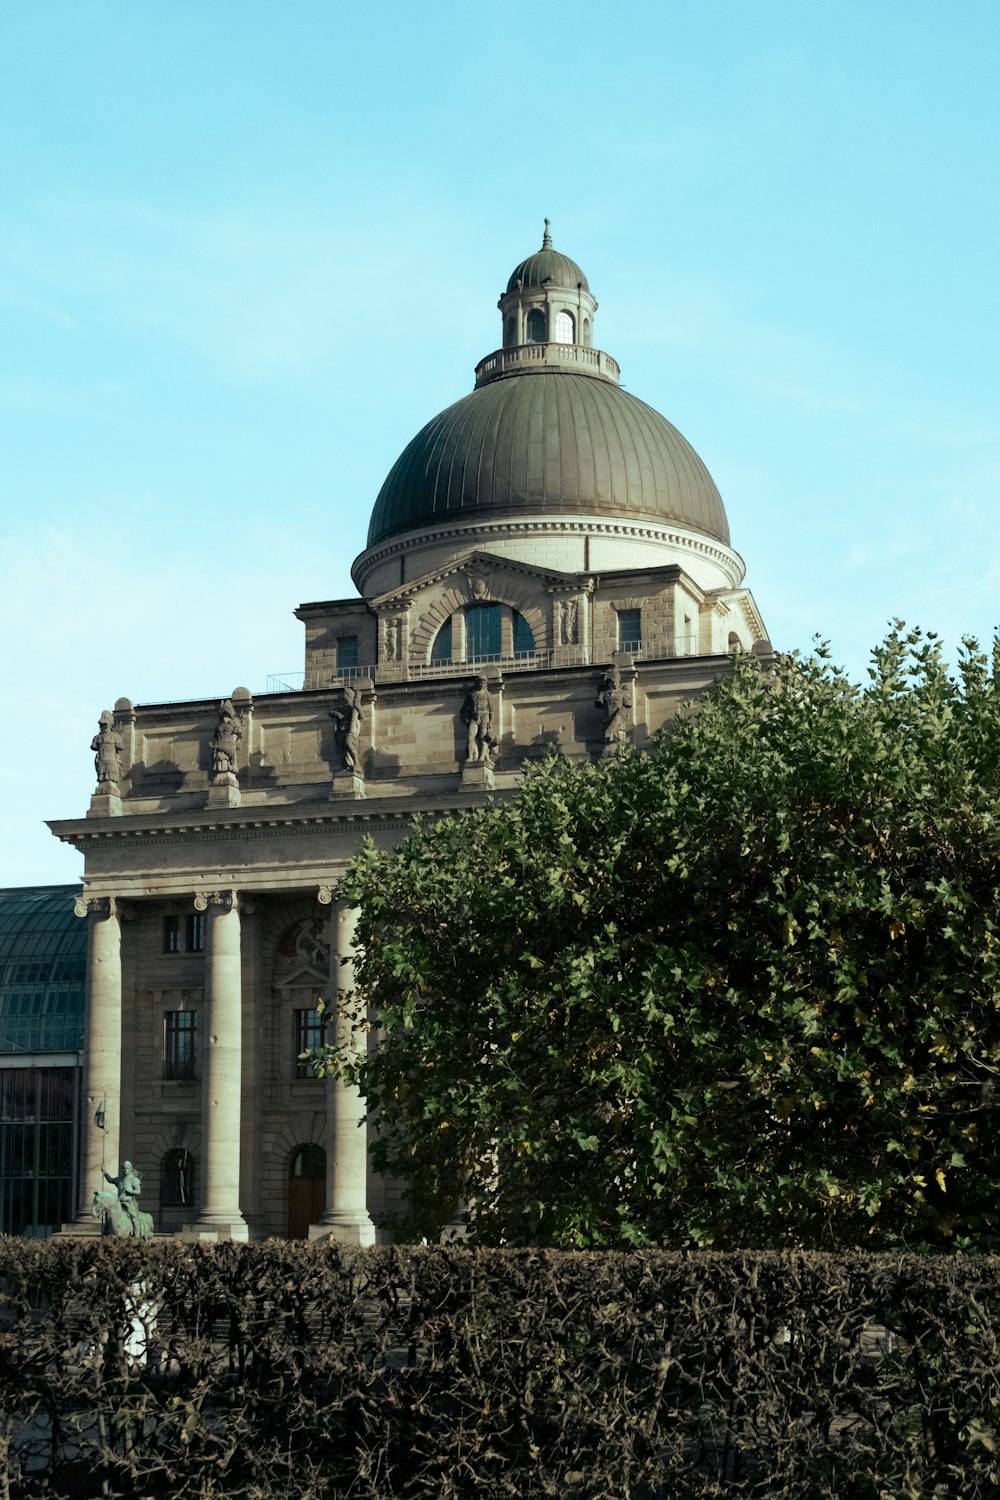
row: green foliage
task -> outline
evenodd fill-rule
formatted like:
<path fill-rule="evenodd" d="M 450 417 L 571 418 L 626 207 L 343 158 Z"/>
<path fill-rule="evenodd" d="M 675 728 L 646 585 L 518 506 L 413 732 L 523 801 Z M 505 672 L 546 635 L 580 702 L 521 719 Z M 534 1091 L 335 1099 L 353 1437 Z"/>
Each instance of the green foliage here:
<path fill-rule="evenodd" d="M 416 1212 L 429 1225 L 461 1197 L 484 1241 L 565 1246 L 996 1247 L 1000 1217 L 995 1084 L 1000 1064 L 998 941 L 1000 870 L 1000 645 L 989 661 L 970 640 L 951 676 L 935 638 L 896 628 L 875 652 L 868 685 L 855 686 L 825 658 L 783 657 L 765 668 L 746 658 L 646 753 L 584 766 L 553 759 L 527 772 L 519 798 L 420 828 L 395 851 L 361 850 L 343 892 L 361 906 L 359 984 L 382 1038 L 355 1070 L 377 1122 L 377 1163 L 411 1179 Z"/>

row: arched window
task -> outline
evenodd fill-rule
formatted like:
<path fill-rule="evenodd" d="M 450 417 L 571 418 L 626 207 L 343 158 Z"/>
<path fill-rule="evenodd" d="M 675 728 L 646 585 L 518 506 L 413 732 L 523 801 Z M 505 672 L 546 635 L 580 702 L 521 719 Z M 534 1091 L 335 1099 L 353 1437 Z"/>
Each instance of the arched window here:
<path fill-rule="evenodd" d="M 591 345 L 591 329 L 590 320 L 585 318 L 583 322 L 583 344 L 588 347 Z"/>
<path fill-rule="evenodd" d="M 535 642 L 532 630 L 527 621 L 518 611 L 513 610 L 513 648 L 515 656 L 533 654 L 535 650 Z"/>
<path fill-rule="evenodd" d="M 196 1165 L 194 1156 L 187 1149 L 179 1148 L 168 1152 L 162 1159 L 160 1201 L 161 1207 L 189 1207 L 195 1203 Z"/>
<path fill-rule="evenodd" d="M 509 347 L 514 346 L 516 342 L 516 319 L 512 316 L 506 320 L 506 324 L 504 340 L 504 346 Z"/>
<path fill-rule="evenodd" d="M 430 660 L 432 664 L 447 664 L 452 660 L 453 646 L 452 620 L 450 618 L 441 626 L 433 643 Z"/>
<path fill-rule="evenodd" d="M 502 625 L 501 606 L 497 604 L 469 605 L 466 610 L 467 660 L 471 662 L 500 657 L 502 653 Z"/>
<path fill-rule="evenodd" d="M 546 343 L 546 320 L 544 310 L 537 308 L 532 308 L 527 315 L 526 331 L 527 343 Z"/>
<path fill-rule="evenodd" d="M 572 313 L 562 310 L 557 313 L 555 324 L 555 342 L 562 344 L 573 344 L 575 340 L 575 322 Z"/>

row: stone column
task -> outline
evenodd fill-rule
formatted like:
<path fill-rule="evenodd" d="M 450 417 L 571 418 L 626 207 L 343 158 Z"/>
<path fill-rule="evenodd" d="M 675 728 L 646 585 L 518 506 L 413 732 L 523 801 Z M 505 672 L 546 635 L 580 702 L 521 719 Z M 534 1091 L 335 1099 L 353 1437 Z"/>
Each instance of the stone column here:
<path fill-rule="evenodd" d="M 82 1091 L 83 1104 L 79 1158 L 78 1202 L 75 1225 L 99 1235 L 101 1229 L 90 1213 L 93 1195 L 99 1189 L 109 1190 L 103 1175 L 105 1167 L 113 1175 L 119 1174 L 121 1059 L 122 980 L 120 915 L 116 898 L 81 899 L 76 902 L 74 912 L 88 921 L 88 937 Z"/>
<path fill-rule="evenodd" d="M 326 1080 L 327 1130 L 327 1168 L 326 1209 L 319 1223 L 309 1227 L 310 1240 L 329 1239 L 358 1247 L 375 1244 L 375 1228 L 367 1209 L 367 1138 L 365 1101 L 358 1088 L 330 1075 Z M 356 1027 L 342 1004 L 355 984 L 353 958 L 357 911 L 342 902 L 332 902 L 331 915 L 329 1020 L 327 1026 L 327 1041 L 358 1052 L 366 1046 L 366 1034 Z M 331 894 L 326 887 L 319 895 L 330 899 Z"/>
<path fill-rule="evenodd" d="M 236 891 L 223 891 L 195 897 L 195 908 L 207 912 L 205 943 L 205 997 L 200 1039 L 202 1063 L 202 1134 L 200 1204 L 197 1222 L 184 1228 L 184 1237 L 215 1240 L 247 1240 L 249 1230 L 240 1208 L 242 977 L 239 906 Z"/>

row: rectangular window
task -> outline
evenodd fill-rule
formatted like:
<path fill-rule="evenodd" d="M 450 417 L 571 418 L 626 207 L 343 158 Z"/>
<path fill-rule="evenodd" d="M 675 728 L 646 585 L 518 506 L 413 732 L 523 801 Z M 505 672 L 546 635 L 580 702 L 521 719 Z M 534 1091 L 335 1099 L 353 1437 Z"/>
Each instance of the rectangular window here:
<path fill-rule="evenodd" d="M 358 667 L 358 636 L 346 636 L 338 639 L 336 643 L 336 663 L 338 671 Z"/>
<path fill-rule="evenodd" d="M 181 920 L 178 915 L 163 917 L 163 953 L 181 953 Z"/>
<path fill-rule="evenodd" d="M 640 609 L 623 609 L 618 611 L 618 636 L 619 650 L 637 650 L 642 644 L 641 613 Z"/>
<path fill-rule="evenodd" d="M 295 1065 L 294 1076 L 298 1079 L 313 1078 L 317 1076 L 311 1064 L 300 1057 L 302 1053 L 322 1045 L 325 1031 L 325 1018 L 315 1009 L 299 1009 L 294 1012 L 295 1034 Z"/>
<path fill-rule="evenodd" d="M 164 1025 L 164 1079 L 179 1081 L 192 1081 L 195 1077 L 195 1056 L 196 1012 L 186 1011 L 165 1012 Z"/>
<path fill-rule="evenodd" d="M 204 952 L 205 914 L 201 912 L 196 912 L 187 915 L 185 932 L 186 942 L 186 951 L 191 952 Z"/>

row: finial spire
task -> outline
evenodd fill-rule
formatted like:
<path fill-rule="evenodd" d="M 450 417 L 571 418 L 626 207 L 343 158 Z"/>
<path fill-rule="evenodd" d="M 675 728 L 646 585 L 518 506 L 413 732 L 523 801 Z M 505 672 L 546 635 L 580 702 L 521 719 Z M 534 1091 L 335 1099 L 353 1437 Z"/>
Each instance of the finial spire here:
<path fill-rule="evenodd" d="M 552 241 L 550 231 L 550 224 L 551 222 L 549 218 L 544 218 L 544 230 L 542 246 L 543 250 L 552 248 Z"/>

